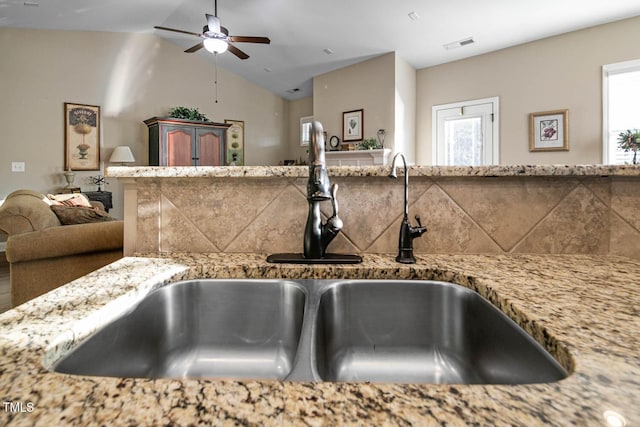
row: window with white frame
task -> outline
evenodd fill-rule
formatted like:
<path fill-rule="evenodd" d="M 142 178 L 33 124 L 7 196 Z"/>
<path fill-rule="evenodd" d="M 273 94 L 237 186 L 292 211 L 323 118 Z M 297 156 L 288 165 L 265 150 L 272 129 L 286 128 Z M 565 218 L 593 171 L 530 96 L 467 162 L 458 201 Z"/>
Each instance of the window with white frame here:
<path fill-rule="evenodd" d="M 621 63 L 611 64 L 603 66 L 603 164 L 631 164 L 633 157 L 633 151 L 624 152 L 618 145 L 618 137 L 620 133 L 635 129 L 640 129 L 640 59 Z"/>
<path fill-rule="evenodd" d="M 306 116 L 300 118 L 300 146 L 307 146 L 310 144 L 311 136 L 311 128 L 313 120 L 313 116 Z"/>

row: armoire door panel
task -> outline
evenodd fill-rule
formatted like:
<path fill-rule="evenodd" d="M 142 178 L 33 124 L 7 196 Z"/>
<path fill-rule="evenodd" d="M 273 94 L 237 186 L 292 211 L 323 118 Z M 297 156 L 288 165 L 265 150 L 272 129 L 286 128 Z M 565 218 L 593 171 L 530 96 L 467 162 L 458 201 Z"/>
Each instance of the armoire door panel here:
<path fill-rule="evenodd" d="M 222 148 L 222 141 L 219 135 L 218 135 L 213 132 L 202 132 L 197 135 L 198 145 L 198 164 L 204 166 L 219 166 L 223 165 L 223 159 L 221 158 Z"/>
<path fill-rule="evenodd" d="M 175 130 L 167 132 L 167 166 L 190 166 L 193 162 L 192 158 L 194 157 L 192 149 L 192 133 L 181 130 Z"/>

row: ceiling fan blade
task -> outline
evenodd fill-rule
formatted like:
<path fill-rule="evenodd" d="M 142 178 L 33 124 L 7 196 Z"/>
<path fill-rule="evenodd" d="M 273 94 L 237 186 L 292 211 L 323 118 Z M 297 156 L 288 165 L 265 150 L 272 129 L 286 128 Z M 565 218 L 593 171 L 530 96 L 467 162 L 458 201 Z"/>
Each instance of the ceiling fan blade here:
<path fill-rule="evenodd" d="M 228 44 L 228 51 L 229 51 L 235 55 L 240 59 L 244 60 L 249 58 L 249 55 L 248 55 L 244 52 L 236 47 L 230 44 Z"/>
<path fill-rule="evenodd" d="M 198 37 L 201 37 L 201 34 L 175 29 L 170 28 L 166 27 L 158 26 L 154 26 L 155 29 L 163 30 L 181 33 L 191 35 Z"/>
<path fill-rule="evenodd" d="M 201 42 L 184 51 L 186 53 L 192 53 L 197 51 L 203 48 L 204 46 L 204 42 Z"/>
<path fill-rule="evenodd" d="M 270 44 L 270 40 L 268 37 L 248 36 L 229 36 L 229 40 L 233 42 L 257 43 L 268 44 Z"/>
<path fill-rule="evenodd" d="M 212 15 L 208 14 L 205 14 L 209 31 L 216 33 L 220 33 L 221 31 L 220 22 L 217 16 Z"/>

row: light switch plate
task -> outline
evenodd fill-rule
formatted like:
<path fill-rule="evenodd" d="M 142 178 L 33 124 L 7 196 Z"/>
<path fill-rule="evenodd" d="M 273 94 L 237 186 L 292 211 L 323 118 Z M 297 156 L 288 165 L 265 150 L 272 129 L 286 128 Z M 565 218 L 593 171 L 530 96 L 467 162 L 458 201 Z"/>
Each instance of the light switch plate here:
<path fill-rule="evenodd" d="M 12 162 L 12 172 L 25 172 L 25 162 Z"/>

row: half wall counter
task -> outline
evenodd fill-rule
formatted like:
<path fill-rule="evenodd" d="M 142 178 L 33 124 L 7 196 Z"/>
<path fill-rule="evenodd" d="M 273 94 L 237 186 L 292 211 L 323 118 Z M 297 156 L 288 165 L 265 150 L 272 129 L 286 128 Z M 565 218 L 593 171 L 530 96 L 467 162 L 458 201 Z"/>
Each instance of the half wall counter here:
<path fill-rule="evenodd" d="M 411 166 L 409 185 L 410 218 L 418 214 L 429 231 L 413 243 L 416 254 L 452 253 L 499 254 L 511 253 L 621 255 L 638 259 L 640 255 L 640 219 L 636 216 L 640 202 L 640 166 L 584 165 L 511 165 L 470 167 Z M 248 166 L 244 167 L 108 167 L 107 175 L 124 182 L 125 253 L 268 253 L 301 251 L 307 211 L 306 186 L 308 166 Z M 332 244 L 332 251 L 348 253 L 394 253 L 397 249 L 397 238 L 403 211 L 403 180 L 388 179 L 389 167 L 377 166 L 353 167 L 327 167 L 331 182 L 339 184 L 338 199 L 344 227 Z M 328 217 L 331 208 L 329 202 L 321 211 Z"/>

